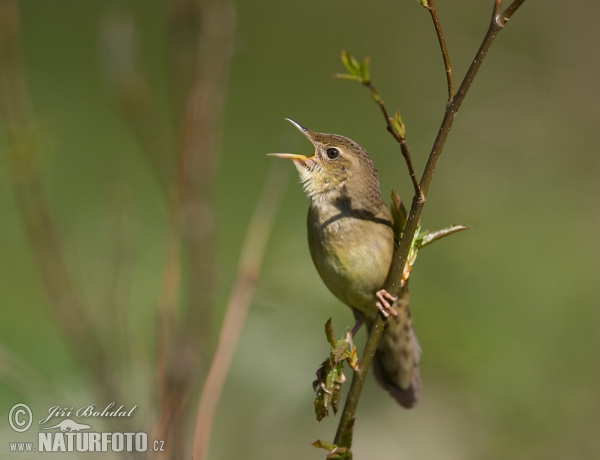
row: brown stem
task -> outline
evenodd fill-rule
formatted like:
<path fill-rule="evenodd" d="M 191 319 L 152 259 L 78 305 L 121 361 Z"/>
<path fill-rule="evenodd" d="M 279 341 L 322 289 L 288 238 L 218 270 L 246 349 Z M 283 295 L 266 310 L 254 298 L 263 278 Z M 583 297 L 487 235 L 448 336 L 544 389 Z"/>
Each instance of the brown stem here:
<path fill-rule="evenodd" d="M 476 75 L 494 40 L 504 26 L 506 19 L 503 14 L 498 13 L 498 10 L 501 6 L 501 0 L 496 0 L 494 5 L 493 12 L 489 27 L 480 47 L 463 80 L 456 95 L 453 99 L 447 106 L 441 126 L 435 141 L 420 183 L 423 194 L 426 195 L 433 177 L 436 166 L 444 146 L 456 115 Z M 518 3 L 511 13 L 511 16 L 516 10 L 525 0 L 517 0 L 512 6 Z"/>
<path fill-rule="evenodd" d="M 202 460 L 207 458 L 210 437 L 215 412 L 222 390 L 245 320 L 254 292 L 268 239 L 284 187 L 286 175 L 278 164 L 272 168 L 254 212 L 247 232 L 238 269 L 238 275 L 228 301 L 216 348 L 202 391 L 197 409 L 193 456 L 194 460 Z"/>
<path fill-rule="evenodd" d="M 523 4 L 525 0 L 514 0 L 512 4 L 508 7 L 502 15 L 503 19 L 502 18 L 503 26 L 509 20 L 519 7 Z"/>
<path fill-rule="evenodd" d="M 487 32 L 478 51 L 461 84 L 458 92 L 447 106 L 441 126 L 433 146 L 420 183 L 422 198 L 426 197 L 435 169 L 456 115 L 492 43 L 506 21 L 506 16 L 498 13 L 502 0 L 495 0 L 492 18 Z M 339 424 L 334 443 L 342 447 L 350 448 L 350 445 L 344 445 L 343 440 L 352 439 L 349 432 L 352 428 L 352 423 L 366 374 L 383 332 L 384 320 L 379 314 L 373 324 L 360 365 L 362 370 L 354 373 L 350 389 Z M 418 196 L 414 196 L 403 236 L 398 248 L 395 252 L 392 265 L 385 283 L 384 288 L 393 295 L 398 295 L 402 287 L 401 281 L 404 268 L 407 261 L 410 248 L 416 232 L 425 201 Z M 516 0 L 509 8 L 511 16 L 525 0 Z"/>
<path fill-rule="evenodd" d="M 165 252 L 157 319 L 156 377 L 157 381 L 157 393 L 159 405 L 159 416 L 153 431 L 155 439 L 169 439 L 169 433 L 174 424 L 173 420 L 176 412 L 175 402 L 177 393 L 172 384 L 170 377 L 178 363 L 169 358 L 175 354 L 172 348 L 175 331 L 176 314 L 180 296 L 181 276 L 181 245 L 177 220 L 179 213 L 179 199 L 177 193 L 173 193 L 171 199 L 169 225 L 165 241 Z M 154 457 L 163 459 L 169 455 L 155 452 Z"/>
<path fill-rule="evenodd" d="M 442 54 L 446 72 L 448 91 L 448 103 L 454 98 L 454 87 L 453 74 L 449 55 L 439 19 L 437 14 L 437 10 L 435 5 L 434 0 L 426 0 L 428 1 L 422 5 L 430 12 L 434 25 Z"/>
<path fill-rule="evenodd" d="M 405 137 L 398 133 L 391 123 L 391 119 L 384 103 L 370 80 L 362 83 L 370 89 L 374 101 L 378 104 L 385 119 L 388 132 L 391 134 L 398 143 L 401 149 L 402 154 L 406 162 L 413 186 L 415 195 L 420 195 L 419 184 L 417 180 L 409 150 L 405 140 Z"/>
<path fill-rule="evenodd" d="M 211 353 L 211 326 L 216 294 L 216 248 L 215 201 L 216 175 L 226 88 L 233 48 L 235 10 L 231 0 L 164 0 L 166 7 L 169 67 L 172 84 L 172 97 L 176 121 L 180 126 L 179 173 L 173 188 L 173 200 L 171 204 L 170 223 L 174 235 L 170 250 L 173 260 L 172 267 L 178 264 L 183 266 L 173 278 L 166 323 L 161 323 L 163 330 L 158 332 L 162 350 L 159 355 L 161 368 L 164 374 L 160 374 L 161 400 L 160 426 L 168 430 L 169 458 L 181 458 L 184 449 L 180 424 L 188 418 L 186 412 L 192 409 L 187 402 L 194 390 L 204 378 Z M 171 310 L 180 299 L 173 291 L 184 285 L 188 291 L 182 297 L 185 301 L 180 313 Z M 175 274 L 175 268 L 167 269 Z"/>
<path fill-rule="evenodd" d="M 99 395 L 107 402 L 118 400 L 119 391 L 107 362 L 105 349 L 95 328 L 87 313 L 84 303 L 76 286 L 62 246 L 61 238 L 45 195 L 42 180 L 37 167 L 37 157 L 40 152 L 34 127 L 35 123 L 30 106 L 20 45 L 20 30 L 19 3 L 14 0 L 2 0 L 0 6 L 0 120 L 8 146 L 7 150 L 13 189 L 21 219 L 48 301 L 48 307 L 72 352 L 89 375 Z"/>
<path fill-rule="evenodd" d="M 187 268 L 187 303 L 184 307 L 181 326 L 181 352 L 191 355 L 197 354 L 200 359 L 186 370 L 187 379 L 207 371 L 194 367 L 201 362 L 208 362 L 211 318 L 216 294 L 216 245 L 215 204 L 216 172 L 220 147 L 222 122 L 228 76 L 233 50 L 235 9 L 229 0 L 209 0 L 202 2 L 193 2 L 201 4 L 201 23 L 195 66 L 196 72 L 185 107 L 182 124 L 182 140 L 180 162 L 180 182 L 181 200 L 180 215 L 182 243 L 185 249 Z"/>

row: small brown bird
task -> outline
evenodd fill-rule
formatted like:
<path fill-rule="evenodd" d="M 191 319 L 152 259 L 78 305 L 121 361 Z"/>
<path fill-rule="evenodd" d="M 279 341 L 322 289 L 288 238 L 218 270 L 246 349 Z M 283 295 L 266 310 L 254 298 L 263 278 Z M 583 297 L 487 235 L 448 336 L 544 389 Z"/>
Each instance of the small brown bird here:
<path fill-rule="evenodd" d="M 323 282 L 334 295 L 353 310 L 358 321 L 364 319 L 369 328 L 379 311 L 387 318 L 385 330 L 374 360 L 374 367 L 378 382 L 403 406 L 410 409 L 418 401 L 421 385 L 418 367 L 420 348 L 412 327 L 408 301 L 408 292 L 405 288 L 399 300 L 382 289 L 391 264 L 395 241 L 391 213 L 381 197 L 378 173 L 366 151 L 355 142 L 340 135 L 316 133 L 291 120 L 287 119 L 311 141 L 315 148 L 314 156 L 278 153 L 269 155 L 293 160 L 306 193 L 311 201 L 307 223 L 309 248 L 314 263 Z"/>

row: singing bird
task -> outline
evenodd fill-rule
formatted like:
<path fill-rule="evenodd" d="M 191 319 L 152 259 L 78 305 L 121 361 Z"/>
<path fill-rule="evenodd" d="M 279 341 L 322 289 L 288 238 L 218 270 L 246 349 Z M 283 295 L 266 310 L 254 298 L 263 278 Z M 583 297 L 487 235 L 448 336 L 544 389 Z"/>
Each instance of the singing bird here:
<path fill-rule="evenodd" d="M 352 309 L 358 321 L 364 320 L 369 328 L 379 311 L 387 318 L 384 332 L 374 359 L 374 371 L 379 382 L 403 407 L 411 408 L 418 402 L 421 385 L 418 364 L 420 356 L 420 348 L 413 329 L 408 304 L 408 290 L 404 290 L 399 300 L 382 289 L 391 264 L 395 242 L 391 212 L 381 197 L 378 173 L 370 157 L 362 147 L 350 139 L 340 135 L 314 132 L 287 118 L 316 148 L 313 156 L 284 153 L 268 154 L 276 157 L 292 160 L 299 174 L 301 183 L 310 201 L 307 223 L 309 249 L 314 264 L 324 284 L 337 298 Z"/>

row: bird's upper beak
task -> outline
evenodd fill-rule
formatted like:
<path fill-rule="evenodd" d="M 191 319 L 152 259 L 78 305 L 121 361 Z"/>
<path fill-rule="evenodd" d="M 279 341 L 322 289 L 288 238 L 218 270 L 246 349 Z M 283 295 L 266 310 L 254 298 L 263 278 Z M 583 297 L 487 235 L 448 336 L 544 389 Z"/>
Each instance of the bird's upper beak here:
<path fill-rule="evenodd" d="M 298 160 L 302 162 L 311 158 L 303 155 L 286 153 L 271 153 L 266 155 L 280 158 L 289 159 L 297 161 Z M 300 131 L 315 145 L 313 137 L 313 132 L 294 121 L 288 118 L 284 118 L 296 127 Z"/>

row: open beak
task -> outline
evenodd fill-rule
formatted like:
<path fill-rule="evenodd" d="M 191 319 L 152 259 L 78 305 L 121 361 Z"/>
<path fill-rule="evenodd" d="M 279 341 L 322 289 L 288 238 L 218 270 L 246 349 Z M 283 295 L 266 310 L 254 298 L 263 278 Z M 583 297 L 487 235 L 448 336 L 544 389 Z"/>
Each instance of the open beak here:
<path fill-rule="evenodd" d="M 289 159 L 302 162 L 308 160 L 313 157 L 309 157 L 302 155 L 297 154 L 281 153 L 270 153 L 266 155 L 280 158 Z M 284 118 L 292 124 L 310 140 L 314 146 L 314 141 L 312 135 L 312 131 L 304 127 L 298 123 L 288 118 Z"/>

